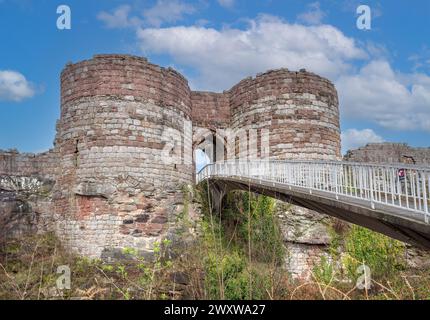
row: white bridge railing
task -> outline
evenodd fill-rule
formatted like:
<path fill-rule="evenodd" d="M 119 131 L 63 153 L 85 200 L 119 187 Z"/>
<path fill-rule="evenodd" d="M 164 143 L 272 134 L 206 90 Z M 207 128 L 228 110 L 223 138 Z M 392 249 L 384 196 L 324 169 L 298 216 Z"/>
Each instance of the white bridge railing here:
<path fill-rule="evenodd" d="M 367 201 L 373 210 L 376 204 L 382 204 L 422 214 L 425 222 L 429 222 L 430 210 L 430 167 L 425 167 L 405 165 L 388 165 L 342 162 L 310 161 L 276 161 L 257 160 L 253 161 L 229 161 L 207 165 L 197 175 L 197 183 L 210 178 L 235 178 L 246 179 L 283 184 L 287 187 L 299 187 L 307 189 L 311 194 L 314 189 L 335 195 L 337 200 L 341 196 L 351 197 Z"/>

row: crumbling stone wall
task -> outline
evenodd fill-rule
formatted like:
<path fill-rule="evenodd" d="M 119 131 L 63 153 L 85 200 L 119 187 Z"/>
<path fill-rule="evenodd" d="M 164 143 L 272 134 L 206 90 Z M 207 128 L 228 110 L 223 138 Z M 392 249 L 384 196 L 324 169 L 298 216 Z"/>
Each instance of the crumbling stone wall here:
<path fill-rule="evenodd" d="M 388 163 L 404 163 L 429 164 L 430 162 L 430 148 L 414 148 L 402 143 L 372 143 L 354 150 L 349 150 L 344 157 L 346 161 L 359 162 Z"/>
<path fill-rule="evenodd" d="M 225 147 L 228 159 L 240 158 L 245 159 L 260 157 L 265 157 L 275 159 L 318 159 L 331 160 L 340 159 L 339 113 L 337 93 L 333 85 L 327 80 L 304 70 L 297 72 L 292 72 L 286 69 L 278 69 L 259 74 L 254 78 L 247 78 L 229 90 L 222 93 L 192 92 L 192 114 L 195 140 L 199 143 L 203 137 L 198 133 L 201 128 L 217 131 L 217 138 L 221 141 L 228 137 Z M 225 131 L 220 134 L 218 129 Z M 221 148 L 217 153 L 223 153 Z"/>
<path fill-rule="evenodd" d="M 23 176 L 38 176 L 53 179 L 57 176 L 58 170 L 58 160 L 56 152 L 53 150 L 38 154 L 28 153 L 20 153 L 16 150 L 0 151 L 0 175 Z"/>
<path fill-rule="evenodd" d="M 52 192 L 54 181 L 37 177 L 9 176 L 0 175 L 0 241 L 12 237 L 19 237 L 25 235 L 39 233 L 49 231 L 53 229 L 52 220 L 53 215 L 52 196 Z"/>
<path fill-rule="evenodd" d="M 52 229 L 52 220 L 54 211 L 52 205 L 52 192 L 57 174 L 58 162 L 57 155 L 54 150 L 39 154 L 23 153 L 18 153 L 16 150 L 0 151 L 0 238 L 16 237 L 28 234 L 47 231 Z"/>

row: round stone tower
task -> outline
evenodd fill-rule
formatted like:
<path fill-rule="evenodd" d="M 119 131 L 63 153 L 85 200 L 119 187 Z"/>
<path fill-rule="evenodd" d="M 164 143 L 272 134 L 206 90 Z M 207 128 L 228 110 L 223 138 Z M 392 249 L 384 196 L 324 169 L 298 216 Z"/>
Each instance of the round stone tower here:
<path fill-rule="evenodd" d="M 274 159 L 337 160 L 341 158 L 339 115 L 337 90 L 330 81 L 315 74 L 302 70 L 298 72 L 292 72 L 285 69 L 279 69 L 260 74 L 256 77 L 243 80 L 229 91 L 231 114 L 231 127 L 237 131 L 258 131 L 258 156 Z M 242 148 L 239 153 L 245 152 L 247 148 Z"/>
<path fill-rule="evenodd" d="M 169 234 L 171 219 L 179 209 L 183 186 L 193 181 L 192 161 L 187 161 L 187 154 L 191 154 L 191 93 L 186 79 L 175 71 L 151 64 L 144 58 L 122 55 L 97 55 L 93 59 L 66 66 L 61 75 L 61 117 L 57 125 L 56 149 L 59 155 L 60 173 L 57 180 L 55 199 L 56 212 L 60 216 L 56 226 L 57 232 L 64 243 L 76 252 L 92 257 L 115 256 L 120 253 L 120 248 L 131 247 L 151 251 L 154 242 Z"/>

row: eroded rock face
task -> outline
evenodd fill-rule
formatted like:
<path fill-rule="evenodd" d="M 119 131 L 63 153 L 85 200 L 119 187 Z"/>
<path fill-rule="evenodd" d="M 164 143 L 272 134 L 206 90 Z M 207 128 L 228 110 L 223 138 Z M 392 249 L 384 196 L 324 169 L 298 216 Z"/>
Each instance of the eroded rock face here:
<path fill-rule="evenodd" d="M 430 253 L 429 251 L 410 246 L 408 246 L 406 250 L 405 256 L 407 265 L 412 268 L 417 269 L 430 269 Z"/>
<path fill-rule="evenodd" d="M 278 215 L 280 223 L 280 227 L 283 235 L 287 251 L 285 265 L 286 269 L 290 272 L 293 278 L 300 278 L 307 279 L 311 276 L 311 272 L 315 264 L 319 263 L 323 256 L 328 256 L 327 252 L 327 248 L 330 243 L 331 239 L 329 228 L 333 218 L 327 216 L 308 209 L 288 204 L 278 203 Z"/>
<path fill-rule="evenodd" d="M 31 208 L 27 202 L 20 200 L 14 192 L 6 191 L 0 191 L 0 221 L 1 237 L 18 237 L 30 233 L 36 232 L 37 216 L 31 209 Z"/>
<path fill-rule="evenodd" d="M 327 228 L 332 219 L 326 215 L 300 207 L 291 205 L 284 205 L 282 211 L 279 216 L 281 223 L 281 229 L 283 233 L 284 239 L 287 242 L 314 245 L 326 245 L 330 243 L 330 235 Z"/>
<path fill-rule="evenodd" d="M 49 224 L 46 219 L 50 216 L 50 198 L 53 185 L 52 181 L 35 177 L 8 176 L 4 175 L 0 177 L 0 224 L 1 236 L 5 238 L 12 237 L 18 237 L 34 233 L 48 228 L 46 224 Z"/>

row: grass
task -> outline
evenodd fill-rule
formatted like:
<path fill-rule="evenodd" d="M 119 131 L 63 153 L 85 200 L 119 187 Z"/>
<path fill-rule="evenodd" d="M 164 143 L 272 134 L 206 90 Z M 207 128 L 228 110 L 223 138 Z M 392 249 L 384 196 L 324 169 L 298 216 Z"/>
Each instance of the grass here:
<path fill-rule="evenodd" d="M 0 248 L 0 299 L 29 300 L 52 299 L 122 299 L 126 300 L 133 299 L 158 299 L 167 298 L 172 291 L 171 287 L 176 284 L 166 277 L 170 275 L 168 271 L 172 268 L 171 261 L 164 257 L 165 249 L 170 243 L 164 242 L 156 247 L 156 258 L 154 262 L 148 264 L 131 249 L 124 249 L 124 253 L 130 254 L 131 260 L 109 264 L 97 259 L 93 260 L 70 254 L 64 249 L 54 235 L 46 234 L 13 240 L 3 243 Z M 71 272 L 71 289 L 58 290 L 57 281 L 63 275 L 59 272 L 61 266 L 66 266 Z"/>

